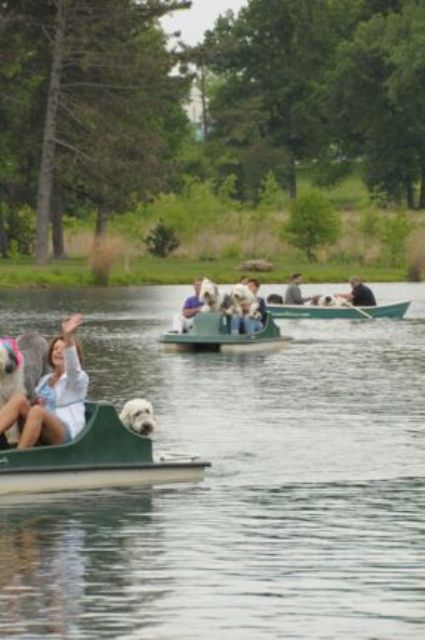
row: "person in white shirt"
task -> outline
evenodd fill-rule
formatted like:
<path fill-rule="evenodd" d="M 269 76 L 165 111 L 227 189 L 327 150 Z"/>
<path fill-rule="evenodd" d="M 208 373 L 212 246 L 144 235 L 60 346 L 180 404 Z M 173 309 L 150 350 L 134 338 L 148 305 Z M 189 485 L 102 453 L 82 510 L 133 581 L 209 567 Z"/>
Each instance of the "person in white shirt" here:
<path fill-rule="evenodd" d="M 83 321 L 82 314 L 74 314 L 62 323 L 62 333 L 51 341 L 48 352 L 48 361 L 54 371 L 42 377 L 35 390 L 35 400 L 31 403 L 23 394 L 15 394 L 0 410 L 0 435 L 8 429 L 18 420 L 24 424 L 16 447 L 25 448 L 33 446 L 41 439 L 44 444 L 59 444 L 71 441 L 80 433 L 85 424 L 85 401 L 87 394 L 89 380 L 87 374 L 82 367 L 83 353 L 80 343 L 75 339 L 74 334 Z"/>

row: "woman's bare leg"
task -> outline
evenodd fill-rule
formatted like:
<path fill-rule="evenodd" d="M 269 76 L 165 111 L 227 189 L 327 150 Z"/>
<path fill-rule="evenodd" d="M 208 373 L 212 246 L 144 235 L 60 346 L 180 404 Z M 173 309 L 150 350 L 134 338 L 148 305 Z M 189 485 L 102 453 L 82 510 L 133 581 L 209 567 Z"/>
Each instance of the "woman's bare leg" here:
<path fill-rule="evenodd" d="M 27 399 L 23 394 L 16 394 L 9 399 L 9 401 L 0 408 L 0 434 L 12 427 L 19 418 L 25 419 L 27 417 L 30 407 L 29 401 Z"/>
<path fill-rule="evenodd" d="M 55 416 L 40 405 L 34 405 L 29 411 L 18 444 L 18 449 L 26 448 L 34 446 L 42 434 L 45 441 L 49 444 L 59 444 L 65 442 L 66 438 L 66 431 L 62 422 Z"/>

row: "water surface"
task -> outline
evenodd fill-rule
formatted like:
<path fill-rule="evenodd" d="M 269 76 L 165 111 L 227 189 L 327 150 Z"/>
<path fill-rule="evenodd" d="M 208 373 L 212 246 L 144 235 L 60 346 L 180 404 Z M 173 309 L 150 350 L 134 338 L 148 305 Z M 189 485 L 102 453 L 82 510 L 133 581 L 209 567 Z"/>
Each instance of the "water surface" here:
<path fill-rule="evenodd" d="M 0 300 L 1 335 L 16 335 L 28 327 L 53 336 L 65 314 L 81 310 L 87 318 L 80 334 L 85 344 L 93 399 L 109 399 L 119 408 L 129 397 L 144 396 L 153 401 L 159 421 L 154 443 L 157 449 L 195 452 L 214 463 L 204 482 L 194 485 L 2 499 L 0 510 L 0 638 L 146 638 L 158 640 L 187 638 L 263 640 L 278 639 L 422 640 L 425 635 L 425 414 L 423 386 L 425 367 L 425 284 L 372 284 L 379 301 L 413 300 L 405 321 L 280 320 L 281 332 L 294 338 L 285 350 L 269 354 L 162 354 L 157 337 L 170 326 L 171 317 L 191 287 L 135 287 L 123 289 L 1 292 Z M 341 286 L 303 286 L 304 294 L 333 293 Z M 263 295 L 281 290 L 280 285 L 262 287 Z"/>

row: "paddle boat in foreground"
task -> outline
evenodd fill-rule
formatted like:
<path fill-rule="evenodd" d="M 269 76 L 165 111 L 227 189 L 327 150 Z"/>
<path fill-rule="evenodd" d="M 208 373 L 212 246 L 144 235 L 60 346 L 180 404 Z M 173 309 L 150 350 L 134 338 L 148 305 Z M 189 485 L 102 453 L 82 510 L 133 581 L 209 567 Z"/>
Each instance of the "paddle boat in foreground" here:
<path fill-rule="evenodd" d="M 323 306 L 306 304 L 302 305 L 274 304 L 267 304 L 267 311 L 276 319 L 350 319 L 368 319 L 385 318 L 402 319 L 410 304 L 410 300 L 388 304 L 373 306 L 357 307 L 347 304 L 339 306 Z"/>
<path fill-rule="evenodd" d="M 209 351 L 232 352 L 252 352 L 276 350 L 285 346 L 292 338 L 281 336 L 280 330 L 269 313 L 267 315 L 265 325 L 263 330 L 251 334 L 231 333 L 230 328 L 230 319 L 221 313 L 212 311 L 197 314 L 194 319 L 193 326 L 185 333 L 168 332 L 160 337 L 160 341 L 165 351 Z"/>
<path fill-rule="evenodd" d="M 69 490 L 126 487 L 182 482 L 189 482 L 201 480 L 209 463 L 190 456 L 174 454 L 153 455 L 152 440 L 129 430 L 121 423 L 113 404 L 89 402 L 86 405 L 87 423 L 80 435 L 72 442 L 58 445 L 38 446 L 23 450 L 7 449 L 0 451 L 0 495 L 23 493 L 55 492 Z"/>

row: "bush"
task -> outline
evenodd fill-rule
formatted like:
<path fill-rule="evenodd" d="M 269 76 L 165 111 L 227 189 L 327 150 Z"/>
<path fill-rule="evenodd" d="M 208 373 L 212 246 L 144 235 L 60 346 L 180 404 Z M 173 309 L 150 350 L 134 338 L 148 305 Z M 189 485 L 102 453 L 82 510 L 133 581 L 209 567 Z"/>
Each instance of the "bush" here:
<path fill-rule="evenodd" d="M 305 252 L 306 256 L 309 261 L 317 261 L 316 252 L 319 247 L 331 244 L 337 240 L 339 236 L 341 227 L 341 221 L 339 216 L 323 193 L 317 189 L 310 189 L 302 194 L 291 205 L 289 222 L 284 226 L 284 230 L 288 233 L 294 246 Z"/>
<path fill-rule="evenodd" d="M 176 236 L 173 228 L 166 226 L 161 220 L 148 235 L 145 239 L 146 246 L 149 253 L 155 256 L 164 257 L 168 256 L 172 251 L 178 247 L 180 243 Z"/>

